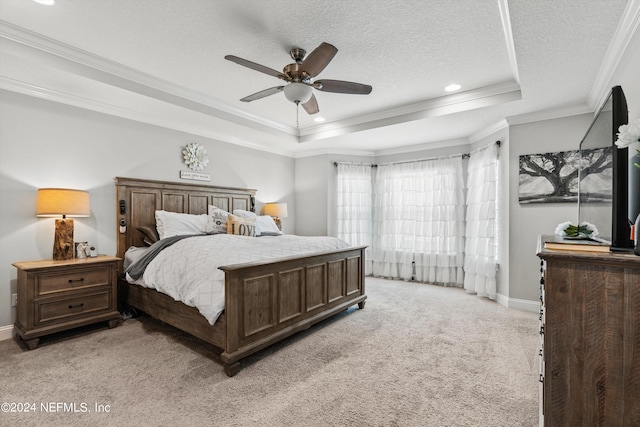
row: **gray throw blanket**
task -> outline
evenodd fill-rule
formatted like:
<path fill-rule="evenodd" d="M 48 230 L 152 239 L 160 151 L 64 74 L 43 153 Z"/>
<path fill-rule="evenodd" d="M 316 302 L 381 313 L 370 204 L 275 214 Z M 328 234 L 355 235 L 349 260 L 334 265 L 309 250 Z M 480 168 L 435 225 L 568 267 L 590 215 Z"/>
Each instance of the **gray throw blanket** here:
<path fill-rule="evenodd" d="M 145 254 L 139 258 L 127 268 L 126 273 L 134 280 L 138 280 L 143 274 L 148 264 L 164 249 L 185 238 L 205 235 L 203 234 L 199 234 L 197 235 L 181 235 L 169 237 L 158 241 L 151 245 Z"/>

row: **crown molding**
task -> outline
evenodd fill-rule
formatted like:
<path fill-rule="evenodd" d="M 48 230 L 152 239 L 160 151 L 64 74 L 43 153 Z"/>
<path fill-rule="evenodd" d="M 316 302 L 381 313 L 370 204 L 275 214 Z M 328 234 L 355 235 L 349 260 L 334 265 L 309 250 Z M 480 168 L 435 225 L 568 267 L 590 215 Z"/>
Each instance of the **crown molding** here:
<path fill-rule="evenodd" d="M 247 126 L 272 135 L 295 138 L 300 142 L 316 141 L 336 136 L 432 117 L 494 105 L 522 98 L 519 84 L 515 81 L 510 81 L 384 110 L 302 130 L 250 114 L 228 105 L 217 99 L 175 84 L 44 36 L 0 20 L 0 38 L 4 39 L 3 48 L 19 56 L 38 62 L 43 62 L 59 69 L 109 85 L 243 126 Z M 73 105 L 82 107 L 81 97 L 75 97 Z M 69 101 L 69 96 L 57 96 L 57 102 Z M 100 111 L 107 112 L 107 104 L 101 104 Z M 114 115 L 121 115 L 119 108 L 114 106 Z M 94 110 L 98 107 L 88 102 L 88 107 Z M 141 118 L 141 112 L 135 116 Z"/>
<path fill-rule="evenodd" d="M 320 148 L 322 149 L 307 150 L 295 153 L 295 159 L 302 158 L 313 157 L 325 155 L 333 155 L 352 156 L 371 157 L 375 157 L 375 153 L 373 151 L 352 149 L 330 148 Z"/>
<path fill-rule="evenodd" d="M 478 142 L 483 139 L 492 135 L 504 129 L 509 127 L 507 120 L 503 119 L 492 125 L 486 127 L 480 130 L 473 134 L 469 138 L 469 142 L 472 144 Z"/>
<path fill-rule="evenodd" d="M 543 110 L 519 115 L 509 116 L 505 118 L 506 122 L 509 126 L 524 124 L 534 122 L 554 119 L 590 113 L 591 115 L 595 111 L 585 104 L 571 106 L 555 109 Z"/>
<path fill-rule="evenodd" d="M 498 0 L 498 4 L 499 8 L 502 26 L 511 70 L 514 80 L 518 83 L 520 82 L 515 47 L 512 30 L 508 5 L 508 0 Z"/>
<path fill-rule="evenodd" d="M 383 156 L 418 152 L 443 148 L 447 148 L 466 145 L 470 147 L 470 141 L 464 138 L 462 139 L 458 139 L 439 141 L 409 146 L 379 150 L 375 151 L 375 157 Z"/>
<path fill-rule="evenodd" d="M 238 124 L 255 128 L 277 135 L 283 134 L 298 136 L 298 129 L 250 114 L 228 105 L 217 99 L 181 86 L 66 44 L 0 20 L 0 38 L 5 40 L 3 49 L 9 49 L 13 53 L 37 62 L 44 62 L 66 71 L 119 88 L 133 92 Z"/>
<path fill-rule="evenodd" d="M 628 48 L 631 41 L 640 24 L 640 0 L 629 0 L 619 24 L 610 43 L 591 90 L 586 103 L 589 105 L 592 111 L 596 111 L 605 101 L 611 90 L 611 87 L 617 85 L 611 81 L 620 61 L 625 54 L 632 55 L 637 55 L 637 52 L 628 52 Z"/>
<path fill-rule="evenodd" d="M 433 117 L 456 113 L 522 99 L 520 85 L 513 80 L 504 82 L 454 94 L 430 99 L 415 103 L 405 105 L 326 124 L 300 130 L 300 143 L 309 142 L 372 129 Z"/>
<path fill-rule="evenodd" d="M 30 84 L 6 77 L 0 75 L 0 89 L 67 105 L 139 122 L 179 131 L 257 150 L 288 157 L 295 157 L 293 152 L 262 146 L 239 138 L 231 137 L 225 134 L 214 132 L 211 127 L 205 126 L 200 127 L 184 123 L 180 120 L 173 120 L 167 117 L 160 117 L 138 111 L 128 109 L 83 97 Z"/>

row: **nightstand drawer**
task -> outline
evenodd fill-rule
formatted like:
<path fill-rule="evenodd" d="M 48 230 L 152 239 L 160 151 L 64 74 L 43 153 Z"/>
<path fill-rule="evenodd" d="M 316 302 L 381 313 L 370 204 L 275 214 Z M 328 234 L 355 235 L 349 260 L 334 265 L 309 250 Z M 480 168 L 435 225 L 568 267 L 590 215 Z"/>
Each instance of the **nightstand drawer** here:
<path fill-rule="evenodd" d="M 98 266 L 93 268 L 84 268 L 76 270 L 70 270 L 54 274 L 40 274 L 37 279 L 36 284 L 36 296 L 40 296 L 58 292 L 62 292 L 95 286 L 108 285 L 110 282 L 110 269 Z"/>
<path fill-rule="evenodd" d="M 53 300 L 44 300 L 41 302 L 36 302 L 35 313 L 35 326 L 45 323 L 64 321 L 70 320 L 76 317 L 85 317 L 103 311 L 108 312 L 111 306 L 110 289 L 106 288 L 103 292 L 80 295 L 76 297 Z"/>

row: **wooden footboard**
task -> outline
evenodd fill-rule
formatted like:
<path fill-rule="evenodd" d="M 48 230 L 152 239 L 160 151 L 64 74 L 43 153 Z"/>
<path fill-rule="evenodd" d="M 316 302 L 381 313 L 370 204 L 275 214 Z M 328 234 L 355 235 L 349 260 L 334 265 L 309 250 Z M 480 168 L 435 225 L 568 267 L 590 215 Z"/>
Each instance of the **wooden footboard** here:
<path fill-rule="evenodd" d="M 224 352 L 220 355 L 227 374 L 231 376 L 240 368 L 239 362 L 242 358 L 342 311 L 355 304 L 363 308 L 366 300 L 363 271 L 365 246 L 332 252 L 322 253 L 300 258 L 288 258 L 276 262 L 243 264 L 221 267 L 225 274 L 225 306 L 226 340 Z"/>
<path fill-rule="evenodd" d="M 364 309 L 366 299 L 363 270 L 365 247 L 355 247 L 332 252 L 320 253 L 308 256 L 282 259 L 277 261 L 235 265 L 220 267 L 225 273 L 225 310 L 213 326 L 197 310 L 154 290 L 127 283 L 124 279 L 120 282 L 119 299 L 125 306 L 131 306 L 209 343 L 220 349 L 220 357 L 227 375 L 234 376 L 240 369 L 243 358 L 340 312 L 355 304 Z"/>

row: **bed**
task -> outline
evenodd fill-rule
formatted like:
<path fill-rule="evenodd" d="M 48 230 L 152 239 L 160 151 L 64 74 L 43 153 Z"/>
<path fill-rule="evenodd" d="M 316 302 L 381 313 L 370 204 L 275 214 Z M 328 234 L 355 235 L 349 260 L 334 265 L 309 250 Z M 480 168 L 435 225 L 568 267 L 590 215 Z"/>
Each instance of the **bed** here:
<path fill-rule="evenodd" d="M 263 261 L 221 266 L 224 276 L 224 310 L 213 325 L 196 309 L 155 290 L 130 283 L 126 280 L 121 266 L 118 287 L 118 297 L 121 308 L 132 307 L 209 343 L 217 348 L 226 374 L 233 377 L 240 369 L 242 359 L 283 339 L 339 313 L 356 304 L 363 310 L 366 300 L 364 277 L 364 247 L 348 247 L 335 250 Z M 155 224 L 155 210 L 161 210 L 180 213 L 207 214 L 209 204 L 229 212 L 237 209 L 254 212 L 256 190 L 116 177 L 117 254 L 122 260 L 128 248 L 145 246 L 145 236 L 140 229 Z"/>

